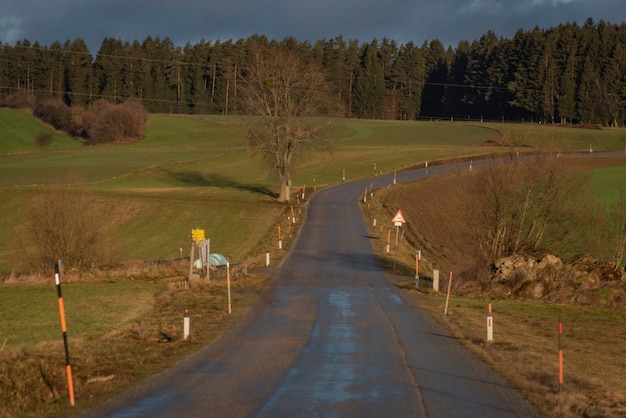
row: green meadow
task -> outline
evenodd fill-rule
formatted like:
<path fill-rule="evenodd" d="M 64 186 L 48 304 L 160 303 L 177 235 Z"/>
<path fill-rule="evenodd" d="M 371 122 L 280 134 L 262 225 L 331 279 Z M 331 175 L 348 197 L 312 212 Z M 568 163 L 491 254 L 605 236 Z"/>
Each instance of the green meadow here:
<path fill-rule="evenodd" d="M 211 239 L 213 251 L 223 253 L 238 263 L 265 251 L 264 240 L 283 219 L 287 208 L 273 202 L 278 189 L 275 179 L 269 175 L 261 158 L 248 149 L 245 128 L 238 117 L 151 115 L 145 139 L 134 143 L 87 147 L 76 140 L 50 130 L 25 112 L 0 108 L 0 231 L 0 275 L 15 272 L 14 238 L 20 231 L 29 201 L 39 193 L 54 185 L 64 184 L 92 192 L 95 199 L 105 200 L 116 209 L 111 213 L 94 213 L 93 216 L 108 216 L 114 224 L 115 247 L 123 260 L 156 260 L 177 258 L 181 247 L 187 248 L 191 228 L 203 228 Z M 339 120 L 333 130 L 335 147 L 330 151 L 307 151 L 300 156 L 293 181 L 294 191 L 306 186 L 310 192 L 313 186 L 321 187 L 342 181 L 345 172 L 347 181 L 422 165 L 427 161 L 463 158 L 510 149 L 480 146 L 486 141 L 503 139 L 523 146 L 544 147 L 566 151 L 587 151 L 591 145 L 595 151 L 622 151 L 626 143 L 626 129 L 588 130 L 535 125 L 491 123 Z M 53 143 L 46 149 L 38 148 L 35 137 L 44 131 L 53 134 Z"/>

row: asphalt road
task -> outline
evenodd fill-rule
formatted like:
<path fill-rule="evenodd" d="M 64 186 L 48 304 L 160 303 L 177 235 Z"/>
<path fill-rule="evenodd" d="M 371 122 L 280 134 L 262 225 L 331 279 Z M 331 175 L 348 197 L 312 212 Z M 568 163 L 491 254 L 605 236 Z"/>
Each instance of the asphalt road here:
<path fill-rule="evenodd" d="M 377 264 L 357 202 L 366 188 L 393 184 L 393 175 L 334 186 L 316 193 L 309 202 L 307 218 L 292 252 L 281 266 L 273 269 L 277 282 L 238 324 L 212 345 L 141 386 L 114 399 L 83 415 L 114 417 L 459 417 L 532 417 L 541 415 L 498 375 L 468 352 L 410 299 L 395 291 L 389 284 L 387 276 Z M 423 169 L 398 174 L 398 182 L 427 175 Z M 456 169 L 452 167 L 431 167 L 428 175 Z"/>

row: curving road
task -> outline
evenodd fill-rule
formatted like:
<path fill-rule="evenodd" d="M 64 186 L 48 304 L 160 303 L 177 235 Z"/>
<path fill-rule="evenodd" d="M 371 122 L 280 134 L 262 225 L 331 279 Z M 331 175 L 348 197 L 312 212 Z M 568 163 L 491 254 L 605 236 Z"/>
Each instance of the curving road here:
<path fill-rule="evenodd" d="M 390 175 L 336 186 L 318 192 L 310 199 L 307 217 L 295 246 L 283 264 L 275 269 L 276 283 L 236 327 L 207 348 L 141 386 L 82 415 L 114 417 L 465 417 L 533 417 L 541 415 L 488 367 L 472 356 L 410 299 L 390 288 L 385 274 L 377 264 L 357 202 L 366 187 L 388 185 L 394 180 Z M 424 169 L 398 174 L 398 182 L 426 176 Z M 454 166 L 430 167 L 429 175 L 455 170 Z"/>

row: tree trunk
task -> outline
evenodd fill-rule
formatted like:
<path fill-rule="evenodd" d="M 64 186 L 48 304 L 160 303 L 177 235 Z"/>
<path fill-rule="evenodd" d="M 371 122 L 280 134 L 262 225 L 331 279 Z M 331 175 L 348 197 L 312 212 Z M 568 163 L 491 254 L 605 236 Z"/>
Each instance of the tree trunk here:
<path fill-rule="evenodd" d="M 290 201 L 290 191 L 291 181 L 289 180 L 284 180 L 282 181 L 281 182 L 280 189 L 280 193 L 278 199 L 279 203 L 289 203 Z"/>

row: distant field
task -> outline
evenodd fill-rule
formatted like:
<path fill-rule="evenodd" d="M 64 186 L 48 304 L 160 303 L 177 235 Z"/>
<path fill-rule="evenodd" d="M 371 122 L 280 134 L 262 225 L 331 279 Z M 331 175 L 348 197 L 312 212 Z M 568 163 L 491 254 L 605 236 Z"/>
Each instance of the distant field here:
<path fill-rule="evenodd" d="M 622 166 L 620 166 L 598 169 L 594 170 L 592 176 L 592 189 L 601 201 L 608 203 L 619 198 L 621 192 L 626 200 L 626 165 Z"/>
<path fill-rule="evenodd" d="M 0 236 L 0 274 L 13 271 L 13 237 L 23 222 L 24 208 L 37 193 L 53 184 L 70 184 L 93 192 L 95 197 L 107 200 L 124 209 L 115 233 L 116 245 L 124 259 L 167 259 L 177 256 L 180 247 L 186 247 L 190 228 L 204 228 L 214 243 L 216 250 L 241 261 L 267 249 L 260 247 L 263 237 L 274 231 L 288 209 L 274 203 L 273 194 L 277 193 L 276 181 L 268 175 L 260 158 L 249 151 L 244 128 L 237 117 L 151 115 L 145 140 L 129 144 L 86 147 L 76 140 L 52 131 L 24 112 L 0 108 L 0 189 L 2 193 L 0 227 L 5 233 Z M 342 181 L 343 174 L 350 180 L 421 165 L 428 161 L 460 158 L 509 149 L 480 146 L 486 141 L 506 138 L 518 144 L 538 147 L 553 142 L 562 150 L 588 150 L 590 144 L 597 150 L 622 150 L 626 141 L 626 130 L 586 130 L 535 125 L 353 120 L 340 121 L 333 130 L 337 145 L 331 152 L 311 151 L 301 156 L 293 181 L 294 190 L 307 186 L 310 192 L 315 181 L 318 187 Z M 39 149 L 34 138 L 41 132 L 51 132 L 55 139 L 49 149 Z"/>

